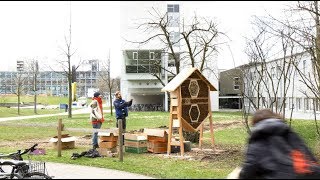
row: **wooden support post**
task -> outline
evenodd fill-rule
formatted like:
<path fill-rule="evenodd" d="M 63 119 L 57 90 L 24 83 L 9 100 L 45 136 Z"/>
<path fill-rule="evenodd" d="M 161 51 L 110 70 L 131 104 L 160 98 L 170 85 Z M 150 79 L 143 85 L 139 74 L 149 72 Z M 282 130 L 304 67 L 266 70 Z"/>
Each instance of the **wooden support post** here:
<path fill-rule="evenodd" d="M 182 100 L 181 91 L 181 85 L 178 89 L 178 93 L 177 91 L 178 96 L 177 98 L 180 105 L 178 105 L 177 109 L 179 124 L 179 134 L 180 148 L 181 156 L 184 156 L 184 139 L 183 134 L 182 119 L 181 120 L 182 116 L 182 107 L 181 98 Z"/>
<path fill-rule="evenodd" d="M 171 146 L 172 132 L 173 120 L 172 115 L 173 117 L 172 112 L 172 106 L 170 106 L 170 110 L 169 125 L 168 140 L 167 151 L 167 155 L 170 155 L 171 151 Z"/>
<path fill-rule="evenodd" d="M 212 115 L 211 114 L 209 118 L 211 119 L 209 119 L 210 123 L 210 129 L 211 137 L 212 149 L 215 150 L 214 138 L 213 129 Z"/>
<path fill-rule="evenodd" d="M 210 91 L 210 89 L 208 93 L 209 93 L 208 105 L 209 115 L 209 121 L 210 131 L 211 137 L 212 149 L 215 150 L 214 139 L 213 128 L 212 115 L 211 104 Z"/>
<path fill-rule="evenodd" d="M 118 119 L 118 123 L 119 133 L 118 137 L 119 147 L 119 161 L 122 162 L 123 160 L 123 128 L 122 123 L 123 125 L 122 119 Z"/>
<path fill-rule="evenodd" d="M 179 134 L 180 148 L 181 156 L 184 156 L 184 142 L 183 133 L 182 128 L 183 130 L 181 123 L 181 118 L 180 121 Z"/>
<path fill-rule="evenodd" d="M 58 153 L 58 157 L 61 157 L 62 143 L 61 139 L 62 135 L 62 131 L 61 133 L 62 129 L 62 120 L 61 117 L 58 121 L 58 129 L 57 127 L 58 131 L 58 138 L 57 145 Z"/>
<path fill-rule="evenodd" d="M 202 123 L 200 128 L 200 132 L 199 143 L 199 149 L 202 149 L 203 139 L 203 135 L 204 123 Z"/>

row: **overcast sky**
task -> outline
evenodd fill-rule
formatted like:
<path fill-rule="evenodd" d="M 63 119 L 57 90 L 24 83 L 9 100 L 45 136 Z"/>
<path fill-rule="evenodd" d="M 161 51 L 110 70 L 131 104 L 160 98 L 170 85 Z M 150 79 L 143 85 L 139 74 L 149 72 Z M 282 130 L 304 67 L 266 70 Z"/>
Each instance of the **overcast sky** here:
<path fill-rule="evenodd" d="M 126 13 L 120 9 L 120 2 L 115 1 L 31 1 L 0 1 L 0 70 L 15 70 L 17 60 L 30 59 L 34 58 L 38 59 L 44 63 L 56 62 L 56 60 L 63 59 L 61 47 L 65 49 L 64 35 L 68 36 L 69 25 L 70 21 L 70 2 L 71 4 L 72 47 L 76 52 L 73 57 L 75 59 L 97 59 L 106 60 L 110 49 L 112 72 L 113 76 L 120 75 L 121 47 L 121 34 L 127 30 L 121 28 L 121 13 Z M 282 2 L 272 1 L 268 2 L 258 1 L 236 1 L 232 2 L 224 1 L 183 1 L 185 8 L 189 8 L 190 11 L 195 11 L 198 15 L 216 18 L 219 22 L 222 31 L 226 32 L 231 40 L 228 44 L 230 48 L 225 48 L 220 54 L 218 58 L 218 69 L 228 69 L 247 62 L 243 51 L 245 43 L 243 38 L 250 30 L 250 17 L 253 15 L 263 15 L 266 11 L 274 15 L 278 14 L 287 2 Z M 128 2 L 133 9 L 141 9 L 141 11 L 147 12 L 147 8 L 141 7 L 141 3 Z"/>

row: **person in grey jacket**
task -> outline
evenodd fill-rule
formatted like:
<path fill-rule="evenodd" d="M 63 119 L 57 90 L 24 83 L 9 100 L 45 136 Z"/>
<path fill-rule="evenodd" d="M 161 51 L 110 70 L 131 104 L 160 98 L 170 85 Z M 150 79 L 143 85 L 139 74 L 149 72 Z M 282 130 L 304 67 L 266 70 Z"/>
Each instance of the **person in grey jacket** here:
<path fill-rule="evenodd" d="M 257 179 L 255 178 L 264 179 L 294 179 L 304 177 L 308 178 L 310 174 L 307 173 L 313 173 L 311 164 L 315 164 L 318 169 L 317 160 L 315 157 L 303 141 L 285 122 L 280 115 L 275 113 L 268 109 L 256 110 L 252 118 L 253 127 L 249 138 L 245 161 L 242 166 L 239 175 L 239 179 Z M 315 175 L 319 177 L 319 174 Z"/>

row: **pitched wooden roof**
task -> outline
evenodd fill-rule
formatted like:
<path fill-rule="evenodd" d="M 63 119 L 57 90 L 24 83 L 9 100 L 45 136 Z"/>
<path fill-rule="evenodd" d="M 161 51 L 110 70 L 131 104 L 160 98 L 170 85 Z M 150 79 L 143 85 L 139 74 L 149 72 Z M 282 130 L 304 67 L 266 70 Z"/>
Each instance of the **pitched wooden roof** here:
<path fill-rule="evenodd" d="M 210 91 L 217 91 L 215 87 L 205 78 L 197 68 L 187 68 L 185 69 L 184 69 L 169 82 L 166 86 L 161 89 L 161 92 L 167 92 L 165 91 L 171 92 L 176 90 L 187 78 L 195 72 L 197 75 L 209 85 Z"/>

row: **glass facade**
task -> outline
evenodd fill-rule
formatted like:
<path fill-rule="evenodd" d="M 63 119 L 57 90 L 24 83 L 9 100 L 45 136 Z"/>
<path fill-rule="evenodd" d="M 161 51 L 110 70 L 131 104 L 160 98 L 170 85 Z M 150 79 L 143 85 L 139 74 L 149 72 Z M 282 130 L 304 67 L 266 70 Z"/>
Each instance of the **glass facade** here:
<path fill-rule="evenodd" d="M 37 76 L 37 82 L 36 80 L 37 88 L 37 94 L 46 94 L 54 96 L 68 96 L 68 81 L 64 71 L 57 72 L 51 71 L 41 71 Z M 23 94 L 27 94 L 32 95 L 34 94 L 33 79 L 33 74 L 29 72 L 20 72 L 4 71 L 0 71 L 0 94 L 15 94 L 17 88 L 18 82 L 22 83 L 23 90 Z M 89 60 L 88 62 L 92 65 L 91 70 L 87 71 L 76 71 L 77 93 L 78 96 L 86 96 L 88 88 L 97 88 L 98 86 L 97 82 L 97 77 L 99 65 L 98 60 Z"/>
<path fill-rule="evenodd" d="M 158 73 L 160 72 L 161 60 L 161 50 L 125 50 L 124 53 L 126 68 L 126 73 Z"/>

